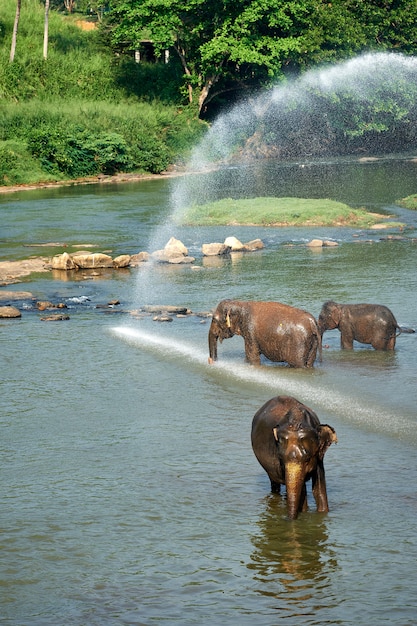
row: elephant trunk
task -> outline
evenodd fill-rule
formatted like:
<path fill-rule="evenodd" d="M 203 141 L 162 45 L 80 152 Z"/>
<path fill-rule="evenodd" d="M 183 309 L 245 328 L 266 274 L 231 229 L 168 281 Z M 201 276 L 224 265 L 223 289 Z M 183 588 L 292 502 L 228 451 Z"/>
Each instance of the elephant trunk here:
<path fill-rule="evenodd" d="M 285 477 L 287 500 L 287 509 L 288 517 L 293 520 L 297 518 L 299 512 L 305 504 L 304 500 L 305 496 L 305 474 L 303 466 L 299 461 L 290 461 L 285 464 Z"/>
<path fill-rule="evenodd" d="M 214 322 L 213 320 L 209 331 L 208 341 L 209 345 L 209 362 L 216 361 L 217 359 L 217 350 L 218 334 L 215 329 Z"/>

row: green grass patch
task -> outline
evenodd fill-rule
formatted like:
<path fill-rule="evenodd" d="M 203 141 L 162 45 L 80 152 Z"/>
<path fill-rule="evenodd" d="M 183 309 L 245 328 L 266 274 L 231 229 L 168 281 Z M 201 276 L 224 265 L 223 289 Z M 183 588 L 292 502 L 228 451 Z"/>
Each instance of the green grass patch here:
<path fill-rule="evenodd" d="M 385 216 L 368 212 L 362 209 L 354 209 L 345 204 L 327 199 L 280 198 L 276 197 L 260 197 L 251 199 L 226 199 L 203 205 L 195 205 L 185 210 L 179 219 L 183 224 L 194 225 L 249 225 L 272 226 L 353 226 L 363 228 L 368 228 L 388 218 Z M 385 225 L 398 226 L 398 223 L 389 223 Z"/>
<path fill-rule="evenodd" d="M 409 196 L 402 199 L 396 201 L 396 204 L 407 209 L 412 210 L 417 210 L 417 194 L 414 194 Z"/>
<path fill-rule="evenodd" d="M 167 170 L 174 163 L 179 165 L 186 162 L 193 148 L 207 129 L 207 125 L 197 118 L 195 110 L 185 106 L 181 89 L 183 72 L 171 64 L 139 64 L 128 58 L 116 56 L 108 43 L 108 33 L 104 26 L 85 32 L 76 25 L 83 15 L 66 16 L 54 9 L 63 3 L 52 3 L 49 15 L 49 38 L 47 59 L 43 59 L 44 3 L 37 0 L 22 0 L 16 50 L 14 61 L 9 63 L 11 41 L 17 0 L 0 0 L 0 185 L 7 185 L 78 179 L 96 175 L 132 172 L 158 174 Z"/>

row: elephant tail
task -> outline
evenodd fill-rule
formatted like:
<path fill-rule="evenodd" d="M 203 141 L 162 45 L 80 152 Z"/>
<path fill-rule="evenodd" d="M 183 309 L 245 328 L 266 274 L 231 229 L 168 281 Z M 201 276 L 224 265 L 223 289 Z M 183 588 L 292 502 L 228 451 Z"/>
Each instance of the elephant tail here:
<path fill-rule="evenodd" d="M 400 336 L 403 333 L 412 334 L 416 332 L 415 329 L 408 327 L 403 327 L 397 326 L 397 330 L 399 331 L 396 335 L 396 337 Z"/>

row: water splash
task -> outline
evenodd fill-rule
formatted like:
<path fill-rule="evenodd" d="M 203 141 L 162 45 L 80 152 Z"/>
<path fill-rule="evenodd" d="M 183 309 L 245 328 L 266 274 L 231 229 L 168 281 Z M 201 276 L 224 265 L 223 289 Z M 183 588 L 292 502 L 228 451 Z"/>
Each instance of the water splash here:
<path fill-rule="evenodd" d="M 153 251 L 163 248 L 171 236 L 181 238 L 181 222 L 184 211 L 194 204 L 202 204 L 229 197 L 238 198 L 281 194 L 269 192 L 270 186 L 261 167 L 257 171 L 256 164 L 272 156 L 283 162 L 298 162 L 302 168 L 308 160 L 356 152 L 359 157 L 365 153 L 381 155 L 385 150 L 396 146 L 403 152 L 417 147 L 417 120 L 410 120 L 410 111 L 417 101 L 417 58 L 393 53 L 377 53 L 364 55 L 323 69 L 311 70 L 299 78 L 277 86 L 237 105 L 218 117 L 200 143 L 196 146 L 186 167 L 186 175 L 173 180 L 170 201 L 170 212 L 164 223 L 159 225 L 152 234 L 148 250 Z M 164 287 L 157 283 L 151 264 L 147 264 L 139 276 L 136 298 L 144 303 L 156 303 L 164 293 Z M 382 97 L 387 104 L 384 110 L 378 108 Z M 364 126 L 357 127 L 358 110 Z M 391 123 L 395 128 L 395 133 L 388 130 Z"/>
<path fill-rule="evenodd" d="M 243 163 L 270 157 L 303 161 L 320 157 L 353 154 L 363 155 L 363 151 L 374 154 L 383 154 L 388 147 L 391 153 L 394 147 L 401 151 L 416 148 L 416 134 L 409 117 L 410 111 L 417 101 L 417 58 L 393 53 L 377 53 L 364 55 L 324 69 L 312 70 L 296 80 L 281 84 L 255 98 L 248 99 L 217 118 L 204 138 L 195 149 L 187 166 L 187 172 L 210 174 L 216 168 L 216 176 L 186 177 L 178 181 L 172 195 L 172 215 L 180 217 L 185 208 L 195 203 L 201 204 L 227 196 L 230 186 L 224 173 Z M 380 111 L 381 97 L 388 105 Z M 357 126 L 357 115 L 363 118 L 362 126 Z M 242 189 L 246 177 L 243 170 Z M 391 132 L 390 123 L 396 131 Z"/>
<path fill-rule="evenodd" d="M 254 367 L 245 363 L 237 363 L 224 358 L 213 365 L 208 364 L 208 354 L 198 346 L 166 336 L 126 327 L 115 327 L 110 330 L 114 335 L 136 348 L 160 355 L 166 359 L 173 359 L 178 362 L 200 368 L 206 373 L 216 376 L 220 373 L 222 380 L 229 380 L 240 384 L 245 383 L 270 390 L 272 395 L 291 395 L 317 410 L 321 409 L 361 426 L 365 426 L 380 433 L 401 436 L 414 430 L 414 423 L 403 416 L 395 415 L 373 401 L 366 402 L 363 397 L 359 401 L 354 397 L 333 389 L 330 394 L 325 377 L 323 381 L 315 377 L 313 382 L 297 377 L 286 376 L 288 369 L 284 368 L 281 373 L 279 367 Z"/>
<path fill-rule="evenodd" d="M 396 54 L 383 53 L 366 55 L 323 69 L 311 71 L 298 79 L 278 86 L 238 105 L 218 117 L 193 153 L 186 167 L 186 175 L 173 181 L 168 219 L 156 228 L 149 242 L 149 251 L 164 247 L 171 235 L 181 239 L 181 216 L 187 207 L 229 197 L 238 198 L 281 194 L 276 180 L 273 194 L 261 167 L 255 165 L 268 157 L 278 157 L 281 163 L 291 163 L 291 175 L 297 176 L 295 164 L 299 164 L 301 170 L 309 160 L 317 162 L 318 157 L 333 160 L 335 155 L 364 154 L 360 151 L 363 147 L 368 155 L 386 155 L 386 146 L 400 146 L 400 151 L 415 150 L 417 145 L 417 120 L 410 120 L 410 110 L 417 111 L 417 59 Z M 396 415 L 373 400 L 355 397 L 326 386 L 326 377 L 314 377 L 314 381 L 287 376 L 277 368 L 256 368 L 223 360 L 214 366 L 207 365 L 207 353 L 197 347 L 162 335 L 147 333 L 129 328 L 114 328 L 114 334 L 138 348 L 158 353 L 167 359 L 180 355 L 195 368 L 201 368 L 215 377 L 220 372 L 223 377 L 268 388 L 272 394 L 283 393 L 293 395 L 313 406 L 343 417 L 348 421 L 391 436 L 410 437 L 407 433 L 414 432 L 414 423 L 409 417 Z M 176 304 L 175 284 L 169 284 L 168 272 L 160 271 L 149 263 L 139 273 L 136 296 L 140 303 L 158 303 Z M 362 136 L 355 124 L 356 107 L 360 107 L 360 116 L 373 131 Z M 374 105 L 383 96 L 388 104 L 387 110 L 378 112 Z M 387 130 L 393 119 L 397 121 L 394 132 Z M 334 131 L 343 126 L 342 134 Z"/>

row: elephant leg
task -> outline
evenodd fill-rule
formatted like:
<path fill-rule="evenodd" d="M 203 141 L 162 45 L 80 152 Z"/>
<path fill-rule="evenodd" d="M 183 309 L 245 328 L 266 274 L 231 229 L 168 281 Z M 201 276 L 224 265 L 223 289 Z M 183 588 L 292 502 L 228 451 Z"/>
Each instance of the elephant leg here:
<path fill-rule="evenodd" d="M 246 359 L 250 364 L 255 365 L 260 365 L 260 352 L 257 344 L 251 339 L 245 338 L 245 353 Z"/>
<path fill-rule="evenodd" d="M 343 349 L 352 350 L 353 348 L 353 335 L 341 332 L 341 348 Z"/>
<path fill-rule="evenodd" d="M 395 347 L 396 339 L 395 335 L 388 338 L 384 337 L 380 339 L 376 340 L 372 342 L 372 345 L 375 350 L 394 350 Z"/>
<path fill-rule="evenodd" d="M 329 509 L 328 504 L 326 484 L 325 478 L 324 467 L 319 465 L 315 473 L 312 478 L 312 489 L 313 495 L 315 499 L 318 512 L 328 512 Z"/>
<path fill-rule="evenodd" d="M 305 367 L 309 368 L 313 368 L 316 358 L 317 351 L 317 347 L 318 347 L 316 342 L 312 342 L 305 361 Z"/>
<path fill-rule="evenodd" d="M 281 484 L 276 482 L 271 479 L 270 478 L 271 486 L 271 492 L 274 493 L 280 494 L 281 492 Z"/>
<path fill-rule="evenodd" d="M 396 336 L 394 335 L 388 339 L 385 350 L 393 350 L 395 349 L 396 341 Z"/>
<path fill-rule="evenodd" d="M 302 489 L 300 497 L 300 503 L 299 510 L 302 512 L 308 511 L 307 494 L 306 484 L 304 482 Z"/>

